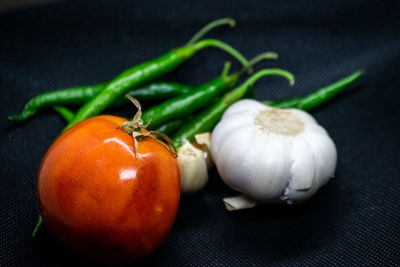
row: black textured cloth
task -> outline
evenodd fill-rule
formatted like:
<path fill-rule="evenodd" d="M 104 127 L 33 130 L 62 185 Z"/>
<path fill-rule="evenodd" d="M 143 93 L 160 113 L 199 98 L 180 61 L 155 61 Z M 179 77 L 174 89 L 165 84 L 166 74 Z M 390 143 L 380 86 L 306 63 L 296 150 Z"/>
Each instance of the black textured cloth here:
<path fill-rule="evenodd" d="M 299 206 L 264 205 L 249 211 L 231 212 L 225 211 L 221 198 L 237 194 L 225 186 L 214 169 L 211 173 L 209 183 L 201 193 L 182 199 L 175 225 L 168 239 L 144 264 L 174 266 L 266 266 L 332 266 L 395 266 L 400 264 L 400 195 L 400 114 L 399 110 L 400 86 L 400 1 L 343 1 L 339 0 L 317 1 L 194 1 L 60 1 L 22 9 L 4 10 L 0 13 L 0 86 L 1 171 L 0 266 L 62 266 L 90 264 L 59 244 L 44 227 L 35 239 L 30 238 L 38 213 L 36 186 L 37 173 L 41 158 L 64 126 L 63 120 L 51 111 L 45 111 L 26 123 L 16 124 L 7 121 L 7 115 L 17 113 L 32 96 L 58 88 L 97 83 L 109 80 L 128 67 L 160 55 L 187 42 L 195 31 L 216 18 L 233 17 L 237 23 L 235 28 L 222 27 L 211 32 L 208 36 L 226 41 L 249 58 L 266 51 L 274 51 L 280 54 L 279 60 L 259 63 L 255 68 L 278 67 L 291 71 L 296 77 L 296 84 L 292 88 L 280 77 L 263 78 L 256 85 L 256 99 L 277 99 L 306 94 L 362 68 L 366 73 L 357 83 L 335 100 L 311 112 L 327 130 L 337 145 L 338 161 L 336 176 L 309 201 Z M 224 61 L 231 60 L 236 70 L 241 66 L 226 54 L 215 49 L 208 49 L 199 53 L 167 78 L 196 86 L 220 74 Z M 114 112 L 120 115 L 131 116 L 133 109 L 129 107 Z"/>

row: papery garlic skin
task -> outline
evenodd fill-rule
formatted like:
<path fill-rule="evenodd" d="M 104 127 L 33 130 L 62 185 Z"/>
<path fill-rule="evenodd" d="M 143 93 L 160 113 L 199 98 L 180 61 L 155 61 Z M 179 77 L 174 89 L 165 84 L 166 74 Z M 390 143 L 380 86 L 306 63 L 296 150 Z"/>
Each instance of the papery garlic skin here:
<path fill-rule="evenodd" d="M 211 153 L 219 173 L 225 183 L 233 189 L 241 192 L 261 202 L 268 203 L 274 202 L 291 204 L 300 203 L 308 199 L 333 176 L 336 167 L 337 155 L 336 147 L 324 128 L 320 126 L 312 116 L 302 110 L 294 109 L 280 109 L 269 107 L 257 101 L 246 99 L 233 104 L 224 114 L 221 120 L 212 133 L 211 142 Z"/>
<path fill-rule="evenodd" d="M 214 165 L 211 155 L 210 151 L 211 133 L 209 132 L 204 132 L 206 133 L 202 133 L 195 135 L 195 141 L 194 145 L 203 151 L 205 159 L 206 159 L 207 169 L 211 169 Z"/>
<path fill-rule="evenodd" d="M 206 184 L 208 180 L 208 173 L 206 161 L 206 156 L 204 152 L 194 146 L 190 142 L 187 141 L 179 148 L 178 153 L 178 162 L 180 171 L 181 183 L 181 192 L 184 194 L 192 194 L 196 192 L 201 190 Z"/>

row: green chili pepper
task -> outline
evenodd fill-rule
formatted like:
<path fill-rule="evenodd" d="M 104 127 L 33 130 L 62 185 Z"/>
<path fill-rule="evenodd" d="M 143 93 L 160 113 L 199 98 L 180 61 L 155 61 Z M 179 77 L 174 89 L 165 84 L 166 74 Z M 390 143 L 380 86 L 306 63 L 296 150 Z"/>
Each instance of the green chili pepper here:
<path fill-rule="evenodd" d="M 262 77 L 269 75 L 277 75 L 282 76 L 288 79 L 291 85 L 294 83 L 294 78 L 292 74 L 284 70 L 278 69 L 265 69 L 256 73 L 246 80 L 243 84 L 231 91 L 225 94 L 222 99 L 209 108 L 205 110 L 193 118 L 190 122 L 185 124 L 182 128 L 179 129 L 177 133 L 172 136 L 172 139 L 177 149 L 182 145 L 184 140 L 193 141 L 196 134 L 204 132 L 211 131 L 215 126 L 221 118 L 226 109 L 232 104 L 237 101 L 241 99 L 246 93 L 250 87 L 252 87 L 255 82 Z"/>
<path fill-rule="evenodd" d="M 304 97 L 293 98 L 277 101 L 263 101 L 263 103 L 272 106 L 282 108 L 296 108 L 304 110 L 310 110 L 328 101 L 338 94 L 351 84 L 355 82 L 359 77 L 363 75 L 363 71 L 360 70 L 340 80 L 318 90 Z"/>
<path fill-rule="evenodd" d="M 193 90 L 193 88 L 189 86 L 177 83 L 168 82 L 161 82 L 157 83 L 154 83 L 135 90 L 130 91 L 127 95 L 135 98 L 140 101 L 152 100 L 153 101 L 170 98 L 174 96 L 181 95 L 189 92 Z M 74 115 L 71 111 L 61 106 L 53 107 L 53 109 L 57 112 L 69 123 L 72 119 Z M 266 52 L 268 53 L 261 54 L 256 57 L 249 62 L 249 66 L 252 66 L 258 62 L 264 59 L 276 59 L 277 55 L 272 52 Z M 164 125 L 160 126 L 162 130 L 156 129 L 156 131 L 167 133 L 165 132 L 171 133 L 174 129 L 176 130 L 179 126 L 176 124 L 171 123 L 171 125 Z M 230 63 L 228 62 L 224 64 L 224 68 L 221 75 L 225 77 L 228 73 L 230 68 Z M 128 100 L 125 96 L 113 103 L 113 105 L 117 106 L 128 102 Z M 248 90 L 248 97 L 254 97 L 254 87 L 253 90 Z M 87 93 L 79 100 L 89 100 L 85 98 L 91 93 Z M 52 95 L 56 94 L 62 91 L 56 91 L 46 94 Z M 75 103 L 79 99 L 73 99 Z M 62 93 L 69 89 L 64 89 Z M 90 89 L 92 91 L 96 94 L 95 90 L 94 90 Z M 54 99 L 54 97 L 47 97 L 51 99 Z M 86 90 L 84 87 L 82 90 Z M 100 88 L 96 89 L 96 90 L 100 90 Z"/>
<path fill-rule="evenodd" d="M 188 119 L 180 119 L 168 122 L 161 125 L 155 129 L 154 130 L 154 131 L 163 133 L 167 135 L 171 134 L 181 127 L 185 121 L 189 120 L 189 122 L 191 117 Z M 264 59 L 276 59 L 277 55 L 276 54 L 271 52 L 267 52 L 256 57 L 250 61 L 249 62 L 250 66 L 251 66 Z M 230 63 L 226 62 L 222 71 L 221 76 L 223 77 L 228 75 L 230 68 Z M 250 98 L 254 97 L 254 87 L 247 89 L 246 97 L 250 97 Z"/>
<path fill-rule="evenodd" d="M 363 71 L 358 71 L 340 80 L 318 90 L 304 97 L 288 99 L 279 101 L 261 101 L 265 104 L 281 108 L 299 108 L 305 110 L 309 110 L 317 107 L 323 104 L 335 96 L 357 80 L 361 76 L 363 75 Z M 172 136 L 175 146 L 179 147 L 185 139 L 193 142 L 194 135 L 204 132 L 211 131 L 218 122 L 226 108 L 226 103 L 230 103 L 229 98 L 225 98 L 225 103 L 218 103 L 214 106 L 204 111 L 187 123 L 181 128 L 180 128 L 176 134 Z M 237 98 L 240 94 L 235 93 Z M 233 93 L 233 91 L 226 95 Z"/>
<path fill-rule="evenodd" d="M 127 95 L 131 97 L 135 98 L 139 101 L 151 100 L 155 101 L 156 100 L 167 99 L 174 96 L 181 95 L 188 92 L 193 90 L 193 88 L 183 84 L 175 83 L 159 82 L 161 83 L 154 83 L 135 90 L 130 91 L 129 93 L 112 104 L 117 106 L 129 101 Z M 70 111 L 67 112 L 65 107 L 57 106 L 52 108 L 61 115 L 68 123 L 72 120 L 75 115 Z M 227 62 L 224 67 L 222 75 L 226 75 L 227 72 L 229 72 L 230 64 L 231 63 Z M 160 126 L 162 130 L 161 133 L 165 131 L 163 127 L 164 126 L 168 131 L 172 130 L 172 124 L 168 126 L 164 125 Z M 87 95 L 91 95 L 89 93 L 84 96 L 80 100 L 90 100 L 90 98 L 86 99 Z M 53 95 L 58 93 L 62 91 L 55 91 L 46 94 Z M 63 94 L 65 90 L 69 89 L 63 89 L 62 92 Z M 102 88 L 98 88 L 99 92 Z M 78 99 L 74 99 L 75 103 Z M 83 87 L 82 90 L 86 90 Z M 52 99 L 55 97 L 49 97 Z M 43 96 L 40 97 L 43 98 Z"/>
<path fill-rule="evenodd" d="M 9 120 L 18 121 L 23 121 L 34 115 L 38 110 L 44 107 L 56 105 L 65 105 L 82 104 L 88 101 L 103 90 L 107 83 L 101 83 L 101 84 L 64 89 L 39 95 L 30 100 L 25 106 L 21 114 L 8 116 Z M 141 101 L 152 100 L 163 100 L 168 97 L 172 97 L 177 95 L 180 93 L 174 94 L 176 88 L 172 89 L 168 87 L 180 87 L 180 84 L 164 84 L 158 83 L 158 85 L 150 86 L 149 91 L 144 88 L 138 89 L 137 93 L 130 92 L 129 95 L 136 98 Z M 211 22 L 198 31 L 190 40 L 187 44 L 188 45 L 195 43 L 211 30 L 222 25 L 228 25 L 232 27 L 235 25 L 235 21 L 230 18 L 223 18 Z M 126 103 L 126 99 L 124 96 L 123 100 L 119 100 L 116 104 Z M 169 89 L 172 90 L 170 95 Z M 156 96 L 160 96 L 160 98 L 156 98 Z"/>
<path fill-rule="evenodd" d="M 141 101 L 157 101 L 164 100 L 181 95 L 195 89 L 191 86 L 174 82 L 158 82 L 156 83 L 150 84 L 144 87 L 128 92 L 127 94 Z M 130 102 L 126 97 L 121 97 L 115 104 L 119 105 Z"/>
<path fill-rule="evenodd" d="M 192 57 L 197 52 L 208 47 L 217 47 L 229 53 L 241 62 L 244 66 L 248 66 L 248 61 L 238 52 L 231 47 L 217 40 L 208 39 L 173 50 L 157 58 L 140 64 L 132 68 L 127 70 L 119 75 L 105 86 L 103 90 L 88 102 L 80 109 L 78 111 L 73 120 L 67 125 L 65 129 L 69 128 L 76 123 L 90 117 L 98 114 L 101 112 L 117 99 L 126 93 L 130 88 L 135 87 L 155 79 L 175 69 L 186 60 Z"/>
<path fill-rule="evenodd" d="M 268 52 L 260 55 L 251 60 L 242 70 L 231 75 L 226 75 L 229 70 L 229 65 L 226 65 L 222 74 L 222 75 L 212 80 L 185 94 L 162 103 L 147 110 L 142 115 L 142 120 L 150 129 L 155 128 L 166 122 L 177 119 L 183 118 L 197 110 L 209 105 L 211 101 L 220 94 L 236 85 L 237 82 L 241 74 L 242 74 L 250 68 L 256 63 L 264 59 L 277 58 L 276 53 Z"/>
<path fill-rule="evenodd" d="M 54 110 L 68 123 L 72 120 L 75 115 L 72 111 L 67 108 L 66 108 L 62 106 L 53 106 L 52 109 Z"/>
<path fill-rule="evenodd" d="M 9 120 L 17 121 L 21 121 L 25 120 L 34 115 L 37 111 L 43 107 L 57 105 L 64 105 L 81 104 L 91 98 L 103 89 L 105 84 L 99 84 L 97 85 L 80 87 L 76 87 L 52 92 L 41 94 L 31 99 L 25 106 L 21 114 L 17 115 L 9 115 Z"/>
<path fill-rule="evenodd" d="M 162 124 L 169 121 L 181 118 L 183 118 L 197 110 L 202 108 L 209 104 L 216 96 L 235 85 L 240 75 L 236 73 L 232 75 L 223 77 L 218 77 L 204 84 L 203 84 L 193 91 L 178 97 L 169 100 L 159 105 L 146 110 L 143 114 L 142 117 L 143 122 L 151 129 L 157 127 Z"/>
<path fill-rule="evenodd" d="M 104 89 L 104 84 L 99 84 L 97 85 L 80 87 L 63 89 L 41 94 L 31 99 L 25 106 L 21 114 L 8 116 L 10 120 L 19 121 L 23 121 L 31 117 L 39 110 L 45 107 L 54 106 L 84 104 Z M 149 84 L 129 92 L 127 94 L 141 101 L 154 101 L 165 100 L 180 95 L 189 91 L 194 88 L 187 85 L 173 82 L 154 82 L 156 83 Z M 112 104 L 112 106 L 118 106 L 129 102 L 126 97 L 120 97 L 117 101 Z"/>
<path fill-rule="evenodd" d="M 173 121 L 163 124 L 154 130 L 157 132 L 163 133 L 167 135 L 169 135 L 173 133 L 173 132 L 181 127 L 185 121 L 186 120 L 180 119 L 182 120 L 177 120 Z"/>
<path fill-rule="evenodd" d="M 190 121 L 194 118 L 191 116 L 187 119 L 182 119 L 169 122 L 163 124 L 154 130 L 154 131 L 163 133 L 169 136 L 170 135 L 172 134 L 181 127 L 182 127 L 185 122 L 186 121 Z M 245 98 L 254 98 L 254 95 L 255 91 L 253 86 L 250 86 L 247 91 L 244 97 Z"/>

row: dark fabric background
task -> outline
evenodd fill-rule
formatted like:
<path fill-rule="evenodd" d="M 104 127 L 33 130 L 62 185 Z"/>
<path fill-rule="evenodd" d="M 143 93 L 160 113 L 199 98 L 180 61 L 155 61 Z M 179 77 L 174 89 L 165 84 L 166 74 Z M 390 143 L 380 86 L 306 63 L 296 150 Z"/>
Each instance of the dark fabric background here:
<path fill-rule="evenodd" d="M 309 93 L 358 69 L 366 70 L 366 74 L 358 83 L 332 102 L 312 112 L 315 117 L 328 131 L 338 147 L 338 162 L 336 176 L 307 203 L 294 207 L 267 205 L 252 210 L 230 213 L 224 209 L 221 197 L 236 195 L 222 183 L 215 170 L 211 173 L 210 182 L 202 193 L 182 199 L 176 223 L 171 234 L 163 246 L 148 259 L 145 264 L 175 266 L 199 265 L 206 266 L 227 265 L 285 266 L 296 265 L 352 265 L 387 266 L 400 264 L 400 215 L 399 211 L 400 167 L 400 114 L 398 110 L 400 94 L 400 1 L 282 1 L 175 1 L 65 1 L 0 13 L 0 85 L 1 171 L 0 266 L 55 266 L 89 264 L 54 240 L 46 229 L 42 229 L 35 240 L 30 237 L 38 215 L 36 188 L 36 175 L 41 158 L 65 125 L 61 118 L 49 111 L 43 112 L 25 124 L 16 125 L 7 121 L 6 116 L 20 111 L 27 100 L 39 93 L 58 88 L 106 81 L 128 67 L 159 55 L 186 42 L 196 30 L 213 19 L 224 17 L 234 17 L 238 24 L 234 29 L 221 28 L 210 33 L 209 37 L 220 38 L 240 50 L 248 58 L 269 50 L 279 52 L 279 61 L 260 63 L 256 68 L 276 66 L 292 71 L 296 77 L 296 85 L 290 88 L 282 78 L 265 78 L 256 84 L 256 98 L 261 99 L 274 99 Z M 198 54 L 171 75 L 169 79 L 196 85 L 206 81 L 220 73 L 223 63 L 231 58 L 220 51 L 209 49 Z M 116 111 L 120 115 L 131 116 L 132 107 Z M 233 67 L 240 68 L 235 61 Z"/>

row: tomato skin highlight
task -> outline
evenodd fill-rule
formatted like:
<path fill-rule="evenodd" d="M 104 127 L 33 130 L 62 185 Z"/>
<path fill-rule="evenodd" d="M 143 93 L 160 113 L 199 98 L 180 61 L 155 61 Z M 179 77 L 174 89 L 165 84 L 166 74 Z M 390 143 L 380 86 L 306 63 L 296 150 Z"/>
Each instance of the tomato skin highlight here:
<path fill-rule="evenodd" d="M 68 130 L 55 141 L 44 157 L 39 171 L 38 188 L 41 213 L 45 224 L 58 239 L 79 254 L 96 261 L 116 263 L 126 263 L 142 259 L 158 248 L 167 236 L 173 225 L 178 207 L 180 195 L 180 184 L 179 169 L 176 157 L 160 142 L 150 138 L 139 141 L 138 150 L 136 155 L 133 137 L 119 128 L 126 120 L 115 116 L 99 116 L 81 122 Z"/>

